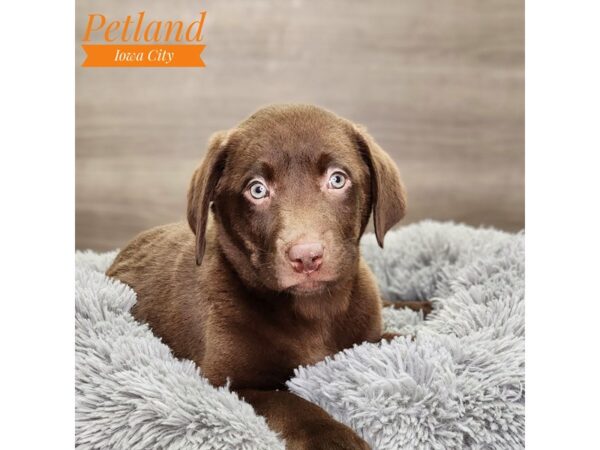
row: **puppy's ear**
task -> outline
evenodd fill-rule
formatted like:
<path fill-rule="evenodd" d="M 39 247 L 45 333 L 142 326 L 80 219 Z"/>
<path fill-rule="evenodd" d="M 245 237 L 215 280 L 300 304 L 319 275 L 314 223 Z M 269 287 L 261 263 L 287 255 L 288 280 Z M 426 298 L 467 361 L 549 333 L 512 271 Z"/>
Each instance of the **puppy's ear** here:
<path fill-rule="evenodd" d="M 210 137 L 208 149 L 200 165 L 196 170 L 191 181 L 188 192 L 187 217 L 189 225 L 196 236 L 196 260 L 197 266 L 201 264 L 205 251 L 206 241 L 205 236 L 210 204 L 214 197 L 216 187 L 223 170 L 226 158 L 226 142 L 227 132 L 217 132 Z"/>
<path fill-rule="evenodd" d="M 406 193 L 396 165 L 386 152 L 379 146 L 363 127 L 354 124 L 354 131 L 359 149 L 369 168 L 371 183 L 371 200 L 375 232 L 377 241 L 380 247 L 383 248 L 384 237 L 388 230 L 404 217 L 406 209 Z"/>

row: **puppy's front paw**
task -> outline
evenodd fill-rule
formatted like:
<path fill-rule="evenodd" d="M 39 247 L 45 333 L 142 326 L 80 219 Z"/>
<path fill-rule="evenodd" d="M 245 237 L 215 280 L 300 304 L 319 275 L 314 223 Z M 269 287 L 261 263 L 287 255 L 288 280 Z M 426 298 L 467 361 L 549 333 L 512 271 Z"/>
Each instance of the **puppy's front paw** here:
<path fill-rule="evenodd" d="M 416 337 L 415 335 L 401 334 L 398 333 L 384 332 L 381 337 L 381 341 L 392 341 L 394 338 L 399 337 L 405 337 L 410 338 L 411 341 L 414 341 Z"/>
<path fill-rule="evenodd" d="M 320 430 L 314 434 L 308 436 L 300 441 L 288 442 L 286 448 L 296 450 L 371 450 L 371 447 L 361 438 L 349 428 L 345 427 L 336 427 L 328 430 Z"/>
<path fill-rule="evenodd" d="M 417 312 L 422 311 L 424 319 L 433 311 L 433 305 L 431 301 L 410 301 L 400 300 L 393 302 L 383 300 L 381 304 L 385 307 L 389 307 L 395 309 L 402 309 L 406 308 Z"/>
<path fill-rule="evenodd" d="M 303 448 L 314 450 L 371 450 L 370 446 L 354 432 L 350 430 L 348 431 L 333 430 L 331 431 L 314 437 L 307 442 L 307 446 Z"/>

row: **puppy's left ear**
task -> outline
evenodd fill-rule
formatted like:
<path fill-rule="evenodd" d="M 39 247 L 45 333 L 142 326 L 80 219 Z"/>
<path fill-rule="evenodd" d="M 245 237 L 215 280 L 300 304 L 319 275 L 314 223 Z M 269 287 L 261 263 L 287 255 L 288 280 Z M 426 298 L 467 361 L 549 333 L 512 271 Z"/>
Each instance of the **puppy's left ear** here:
<path fill-rule="evenodd" d="M 406 210 L 406 193 L 397 166 L 387 153 L 379 146 L 365 129 L 358 125 L 353 125 L 353 129 L 360 152 L 369 168 L 371 183 L 371 201 L 375 232 L 377 241 L 380 247 L 383 248 L 385 233 L 404 217 Z"/>
<path fill-rule="evenodd" d="M 187 217 L 189 225 L 196 236 L 196 260 L 197 266 L 201 264 L 204 255 L 206 244 L 206 240 L 205 236 L 209 212 L 209 207 L 211 202 L 214 198 L 216 187 L 225 165 L 227 132 L 224 131 L 213 134 L 210 139 L 207 151 L 200 165 L 195 171 L 190 184 L 188 192 Z"/>

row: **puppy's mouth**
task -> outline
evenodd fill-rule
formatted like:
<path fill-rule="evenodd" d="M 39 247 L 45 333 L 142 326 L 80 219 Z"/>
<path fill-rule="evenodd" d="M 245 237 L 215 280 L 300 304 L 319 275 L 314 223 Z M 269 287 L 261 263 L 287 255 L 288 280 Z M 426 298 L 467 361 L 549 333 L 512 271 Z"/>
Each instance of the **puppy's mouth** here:
<path fill-rule="evenodd" d="M 326 292 L 335 282 L 334 280 L 324 279 L 316 274 L 309 274 L 304 276 L 293 284 L 284 287 L 284 291 L 297 296 L 302 296 L 317 295 Z"/>

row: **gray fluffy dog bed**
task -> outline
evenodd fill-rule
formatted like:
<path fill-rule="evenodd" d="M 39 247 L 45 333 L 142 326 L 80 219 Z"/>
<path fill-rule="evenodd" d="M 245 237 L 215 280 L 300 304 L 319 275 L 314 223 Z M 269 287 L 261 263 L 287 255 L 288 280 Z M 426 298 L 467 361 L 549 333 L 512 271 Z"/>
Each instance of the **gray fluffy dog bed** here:
<path fill-rule="evenodd" d="M 386 330 L 416 334 L 416 339 L 397 338 L 390 343 L 357 345 L 313 366 L 298 368 L 288 384 L 291 391 L 319 405 L 356 431 L 376 449 L 524 448 L 524 236 L 447 223 L 423 222 L 387 234 L 383 252 L 370 234 L 362 239 L 362 253 L 376 274 L 384 299 L 435 299 L 435 310 L 425 321 L 413 311 L 384 309 Z M 103 273 L 117 253 L 78 252 L 76 256 L 76 445 L 81 448 L 147 449 L 152 448 L 238 449 L 284 449 L 284 443 L 249 406 L 226 388 L 212 388 L 191 361 L 176 360 L 149 328 L 136 322 L 128 312 L 135 301 L 135 293 L 122 283 L 109 279 Z"/>

